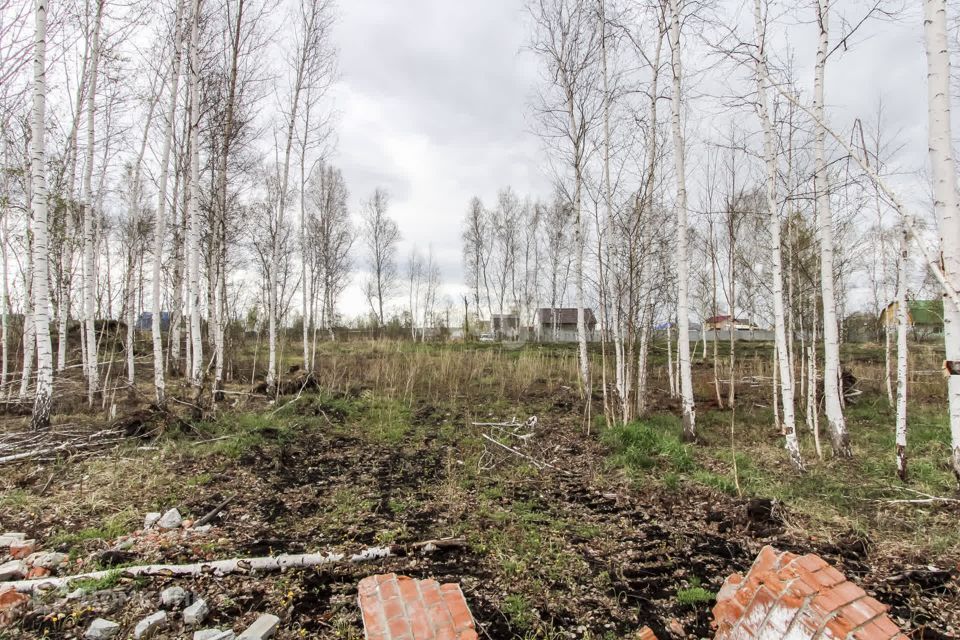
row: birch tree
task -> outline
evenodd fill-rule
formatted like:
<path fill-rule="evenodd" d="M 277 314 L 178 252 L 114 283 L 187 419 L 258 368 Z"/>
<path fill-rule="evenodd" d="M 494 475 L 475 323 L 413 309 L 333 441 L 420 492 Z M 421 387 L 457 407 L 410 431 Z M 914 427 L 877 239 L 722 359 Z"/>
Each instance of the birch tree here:
<path fill-rule="evenodd" d="M 49 425 L 52 400 L 53 366 L 51 337 L 49 331 L 48 228 L 48 213 L 45 168 L 46 50 L 46 35 L 47 5 L 46 0 L 35 0 L 35 31 L 33 109 L 31 145 L 33 252 L 33 292 L 34 320 L 36 327 L 37 373 L 36 393 L 31 426 L 35 429 L 45 428 Z"/>
<path fill-rule="evenodd" d="M 901 225 L 899 249 L 897 260 L 897 356 L 895 445 L 897 473 L 901 481 L 907 481 L 907 457 L 906 453 L 907 437 L 907 357 L 908 353 L 907 336 L 908 324 L 907 291 L 906 278 L 909 236 L 905 225 Z"/>
<path fill-rule="evenodd" d="M 683 410 L 683 432 L 685 440 L 692 441 L 696 439 L 695 413 L 690 356 L 688 288 L 689 284 L 688 231 L 688 212 L 685 159 L 685 141 L 681 123 L 682 99 L 682 68 L 680 44 L 680 18 L 677 0 L 668 0 L 670 23 L 669 36 L 671 51 L 672 84 L 671 109 L 674 160 L 677 185 L 677 238 L 676 261 L 678 283 L 677 306 L 678 353 L 680 373 L 680 382 Z"/>
<path fill-rule="evenodd" d="M 369 274 L 364 286 L 365 295 L 372 312 L 376 316 L 379 329 L 385 325 L 384 309 L 386 300 L 393 294 L 397 284 L 398 272 L 396 261 L 396 253 L 400 235 L 398 226 L 387 214 L 389 199 L 386 191 L 378 188 L 364 205 L 362 214 L 363 236 L 367 251 Z"/>
<path fill-rule="evenodd" d="M 814 81 L 813 111 L 817 122 L 814 139 L 816 208 L 819 221 L 821 283 L 823 318 L 824 360 L 824 406 L 834 452 L 839 457 L 848 457 L 852 455 L 841 402 L 839 336 L 834 277 L 833 221 L 825 146 L 826 130 L 820 123 L 825 121 L 824 86 L 829 43 L 829 24 L 830 0 L 817 0 L 817 17 L 818 37 Z"/>
<path fill-rule="evenodd" d="M 177 0 L 172 47 L 172 61 L 169 72 L 169 102 L 167 106 L 160 163 L 160 169 L 154 233 L 151 288 L 152 320 L 151 328 L 154 368 L 154 378 L 155 396 L 158 406 L 163 407 L 166 401 L 165 392 L 164 363 L 162 336 L 162 298 L 161 294 L 162 266 L 162 256 L 166 232 L 167 219 L 166 215 L 167 193 L 171 149 L 173 138 L 178 97 L 179 79 L 182 72 L 182 17 L 185 0 Z"/>
<path fill-rule="evenodd" d="M 784 304 L 781 245 L 781 227 L 777 192 L 778 174 L 776 137 L 770 111 L 767 86 L 770 82 L 766 48 L 766 26 L 762 0 L 754 0 L 754 18 L 756 42 L 756 75 L 758 100 L 757 109 L 763 131 L 763 152 L 766 168 L 766 197 L 770 231 L 775 342 L 783 418 L 781 425 L 786 441 L 786 447 L 792 463 L 799 470 L 804 469 L 796 433 L 794 410 L 793 372 L 789 362 Z"/>
<path fill-rule="evenodd" d="M 536 28 L 531 48 L 543 63 L 546 89 L 541 96 L 538 111 L 543 127 L 543 138 L 556 142 L 565 166 L 559 179 L 562 186 L 573 182 L 568 194 L 573 214 L 572 226 L 575 255 L 575 282 L 577 302 L 577 319 L 579 378 L 582 396 L 589 398 L 591 386 L 585 308 L 585 279 L 584 258 L 586 242 L 586 228 L 582 202 L 587 161 L 590 151 L 589 136 L 601 112 L 599 85 L 599 31 L 595 14 L 584 0 L 534 0 L 528 6 Z"/>
<path fill-rule="evenodd" d="M 203 365 L 203 344 L 201 332 L 200 283 L 200 180 L 199 135 L 201 115 L 200 105 L 199 28 L 201 0 L 193 0 L 189 54 L 190 88 L 189 170 L 190 178 L 188 212 L 189 227 L 187 235 L 188 277 L 187 285 L 188 293 L 188 308 L 190 316 L 190 380 L 198 401 L 202 387 Z"/>
<path fill-rule="evenodd" d="M 319 73 L 318 67 L 324 64 L 327 58 L 329 28 L 331 23 L 330 4 L 327 0 L 301 0 L 298 7 L 297 23 L 294 48 L 286 63 L 292 76 L 288 94 L 288 103 L 283 109 L 284 124 L 286 129 L 279 168 L 279 196 L 276 207 L 277 227 L 281 226 L 289 201 L 289 174 L 292 148 L 303 97 L 309 86 L 314 88 Z M 277 379 L 277 351 L 276 347 L 278 304 L 277 281 L 280 246 L 273 246 L 271 252 L 273 267 L 270 271 L 271 279 L 268 292 L 269 354 L 267 381 L 268 386 L 274 385 Z"/>
<path fill-rule="evenodd" d="M 956 294 L 960 280 L 960 204 L 957 193 L 956 163 L 953 156 L 950 97 L 950 63 L 947 34 L 946 2 L 942 0 L 924 0 L 924 26 L 927 64 L 928 116 L 928 146 L 933 184 L 934 206 L 939 231 L 939 260 L 942 265 L 942 276 L 945 280 L 944 295 L 944 340 L 948 374 L 948 398 L 951 434 L 951 462 L 954 474 L 960 484 L 960 309 L 957 305 Z"/>
<path fill-rule="evenodd" d="M 92 27 L 90 75 L 87 88 L 86 157 L 83 179 L 83 296 L 86 374 L 87 378 L 88 401 L 91 406 L 99 389 L 99 377 L 97 337 L 95 328 L 97 279 L 95 259 L 96 245 L 96 232 L 94 218 L 92 184 L 94 157 L 95 133 L 96 99 L 100 53 L 100 35 L 103 11 L 105 0 L 96 0 L 94 23 Z"/>

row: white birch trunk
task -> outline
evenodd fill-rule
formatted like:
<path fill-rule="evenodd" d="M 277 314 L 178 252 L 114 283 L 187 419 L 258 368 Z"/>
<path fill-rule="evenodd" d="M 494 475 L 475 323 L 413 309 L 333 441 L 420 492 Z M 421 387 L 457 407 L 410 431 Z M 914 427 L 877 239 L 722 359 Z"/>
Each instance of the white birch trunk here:
<path fill-rule="evenodd" d="M 167 109 L 161 160 L 153 252 L 152 275 L 152 323 L 151 327 L 153 351 L 155 396 L 158 406 L 164 407 L 166 401 L 165 392 L 164 362 L 162 332 L 162 301 L 161 292 L 162 270 L 162 258 L 167 222 L 166 218 L 167 186 L 171 151 L 182 62 L 182 16 L 184 4 L 183 0 L 178 0 L 176 12 L 173 48 L 173 59 L 170 72 L 170 99 Z"/>
<path fill-rule="evenodd" d="M 839 335 L 834 286 L 834 268 L 833 225 L 825 149 L 826 128 L 820 123 L 825 122 L 824 87 L 829 41 L 829 29 L 828 25 L 830 0 L 817 0 L 819 35 L 815 69 L 813 109 L 816 121 L 814 145 L 816 206 L 820 223 L 819 228 L 821 263 L 821 289 L 823 313 L 824 360 L 824 395 L 825 411 L 835 456 L 849 458 L 852 454 L 841 402 L 839 340 Z"/>
<path fill-rule="evenodd" d="M 938 224 L 940 257 L 944 279 L 947 285 L 944 292 L 944 339 L 947 370 L 953 372 L 960 363 L 960 308 L 946 299 L 952 290 L 954 297 L 960 283 L 960 202 L 957 195 L 956 167 L 953 155 L 952 142 L 950 96 L 950 55 L 947 38 L 946 3 L 942 0 L 924 0 L 924 25 L 927 59 L 928 81 L 929 151 L 934 192 L 934 206 Z M 951 463 L 955 476 L 960 483 L 960 375 L 952 372 L 948 379 L 948 398 L 951 434 Z"/>
<path fill-rule="evenodd" d="M 198 394 L 202 385 L 203 365 L 203 347 L 201 329 L 200 302 L 201 298 L 200 283 L 200 241 L 201 225 L 199 205 L 199 128 L 201 112 L 199 106 L 199 22 L 200 0 L 193 0 L 190 51 L 190 89 L 191 111 L 190 136 L 190 185 L 188 246 L 189 268 L 188 288 L 189 297 L 191 352 L 190 380 L 195 390 Z"/>
<path fill-rule="evenodd" d="M 768 210 L 771 251 L 776 362 L 774 372 L 775 387 L 778 372 L 783 416 L 780 427 L 785 437 L 785 446 L 795 469 L 802 470 L 803 464 L 796 433 L 793 378 L 788 352 L 783 290 L 781 239 L 781 227 L 777 196 L 777 164 L 775 132 L 769 108 L 767 88 L 769 81 L 765 43 L 765 24 L 762 12 L 762 0 L 754 0 L 754 20 L 758 51 L 756 61 L 758 109 L 763 131 L 763 143 L 766 168 L 766 197 Z"/>
<path fill-rule="evenodd" d="M 96 101 L 100 49 L 99 42 L 104 0 L 97 0 L 91 47 L 91 62 L 87 101 L 86 163 L 84 169 L 83 184 L 83 309 L 86 352 L 86 366 L 88 397 L 88 403 L 92 406 L 99 387 L 98 349 L 95 325 L 96 311 L 96 228 L 94 224 L 94 217 L 92 197 L 92 178 L 94 157 Z"/>
<path fill-rule="evenodd" d="M 666 330 L 667 354 L 667 367 L 669 391 L 671 399 L 677 397 L 677 386 L 675 376 L 674 374 L 675 370 L 673 362 L 673 355 L 672 322 L 668 321 Z"/>
<path fill-rule="evenodd" d="M 678 323 L 678 356 L 680 372 L 680 384 L 683 408 L 683 431 L 685 441 L 696 440 L 695 408 L 690 357 L 689 328 L 688 279 L 689 263 L 688 258 L 687 201 L 684 138 L 681 123 L 681 92 L 682 72 L 680 42 L 680 20 L 677 0 L 669 0 L 671 57 L 673 87 L 671 99 L 673 138 L 677 185 L 677 257 L 678 293 L 677 307 Z"/>
<path fill-rule="evenodd" d="M 908 321 L 907 304 L 907 286 L 906 281 L 907 255 L 909 238 L 905 224 L 901 231 L 901 238 L 897 263 L 897 377 L 896 386 L 896 420 L 895 443 L 897 474 L 901 481 L 907 481 L 907 459 L 906 455 L 907 433 L 907 357 L 908 353 L 907 336 Z"/>
<path fill-rule="evenodd" d="M 37 374 L 36 393 L 32 419 L 32 428 L 41 429 L 49 426 L 52 401 L 53 363 L 52 347 L 49 326 L 48 235 L 48 213 L 45 168 L 45 129 L 46 83 L 45 65 L 47 0 L 35 0 L 35 38 L 34 61 L 33 112 L 31 141 L 32 149 L 31 171 L 32 175 L 33 257 L 33 284 L 34 316 L 37 351 Z"/>

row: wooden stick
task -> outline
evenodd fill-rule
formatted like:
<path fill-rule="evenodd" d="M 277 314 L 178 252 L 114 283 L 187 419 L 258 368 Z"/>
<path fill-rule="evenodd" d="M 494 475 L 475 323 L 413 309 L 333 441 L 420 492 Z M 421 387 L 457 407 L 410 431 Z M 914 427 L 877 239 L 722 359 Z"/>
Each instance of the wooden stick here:
<path fill-rule="evenodd" d="M 500 442 L 486 434 L 481 434 L 485 439 L 495 444 L 520 457 L 529 461 L 539 468 L 547 467 L 569 476 L 574 475 L 568 471 L 555 466 L 547 462 L 536 459 Z"/>
<path fill-rule="evenodd" d="M 229 496 L 216 506 L 209 512 L 198 520 L 194 522 L 193 527 L 202 526 L 208 523 L 226 507 L 236 496 L 236 493 Z"/>

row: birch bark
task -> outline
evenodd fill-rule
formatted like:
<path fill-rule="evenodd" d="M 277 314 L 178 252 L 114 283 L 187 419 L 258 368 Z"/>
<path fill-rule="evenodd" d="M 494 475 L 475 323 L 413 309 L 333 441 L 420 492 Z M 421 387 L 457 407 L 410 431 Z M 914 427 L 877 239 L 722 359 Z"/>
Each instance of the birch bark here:
<path fill-rule="evenodd" d="M 777 180 L 778 174 L 775 132 L 770 112 L 768 97 L 769 72 L 767 67 L 765 20 L 762 9 L 762 0 L 754 0 L 754 16 L 756 43 L 758 48 L 756 62 L 758 101 L 758 111 L 763 131 L 763 143 L 766 171 L 766 187 L 765 192 L 768 209 L 772 267 L 776 365 L 779 371 L 779 381 L 782 409 L 781 429 L 785 437 L 785 444 L 792 463 L 797 470 L 804 470 L 796 433 L 793 376 L 788 354 L 783 289 L 781 241 L 781 227 L 777 196 Z"/>
<path fill-rule="evenodd" d="M 681 96 L 682 70 L 680 44 L 680 19 L 677 0 L 669 0 L 671 57 L 673 88 L 671 99 L 674 154 L 677 184 L 677 252 L 678 300 L 677 304 L 678 356 L 680 371 L 680 382 L 683 410 L 683 434 L 686 441 L 696 440 L 695 410 L 690 357 L 689 328 L 688 279 L 689 264 L 688 257 L 687 201 L 684 138 L 681 123 Z"/>
<path fill-rule="evenodd" d="M 52 400 L 53 366 L 52 347 L 49 326 L 48 233 L 48 213 L 45 168 L 45 132 L 46 78 L 45 65 L 47 0 L 35 0 L 35 37 L 33 103 L 33 117 L 31 138 L 32 152 L 31 170 L 32 176 L 32 210 L 34 266 L 33 273 L 34 320 L 36 329 L 37 367 L 36 393 L 32 419 L 32 429 L 42 429 L 49 426 Z"/>
<path fill-rule="evenodd" d="M 104 0 L 97 0 L 92 38 L 90 76 L 87 90 L 86 157 L 83 179 L 83 298 L 84 329 L 86 349 L 86 366 L 88 397 L 88 403 L 92 406 L 99 389 L 99 376 L 97 339 L 95 327 L 97 278 L 96 273 L 96 233 L 92 197 L 92 181 L 95 135 L 96 96 L 100 50 L 99 44 Z"/>
<path fill-rule="evenodd" d="M 939 259 L 946 285 L 944 293 L 944 344 L 947 363 L 960 363 L 960 308 L 946 299 L 952 292 L 955 304 L 960 275 L 960 202 L 957 195 L 956 165 L 953 155 L 952 142 L 950 96 L 950 62 L 947 35 L 946 3 L 942 0 L 924 0 L 924 24 L 928 77 L 929 152 L 934 194 L 934 206 L 939 230 Z M 948 378 L 948 398 L 951 434 L 951 463 L 956 479 L 960 484 L 960 375 L 952 374 Z M 948 372 L 955 370 L 954 366 L 946 366 Z"/>
<path fill-rule="evenodd" d="M 182 19 L 184 0 L 178 0 L 176 11 L 172 61 L 169 80 L 170 92 L 170 100 L 167 109 L 159 179 L 159 187 L 154 239 L 152 273 L 152 342 L 153 348 L 155 396 L 158 406 L 165 406 L 165 387 L 162 333 L 162 306 L 161 301 L 162 256 L 167 224 L 166 216 L 167 186 L 172 142 L 178 96 L 179 80 L 182 69 Z"/>
<path fill-rule="evenodd" d="M 199 178 L 199 127 L 201 114 L 199 106 L 199 14 L 201 6 L 200 0 L 193 0 L 190 47 L 189 51 L 191 116 L 190 129 L 190 184 L 188 244 L 189 272 L 188 284 L 189 296 L 191 355 L 190 379 L 195 391 L 199 394 L 202 382 L 203 362 L 203 346 L 201 330 L 200 302 L 201 298 L 200 283 L 200 241 Z"/>
<path fill-rule="evenodd" d="M 814 141 L 816 205 L 820 222 L 819 229 L 821 261 L 821 289 L 823 317 L 824 357 L 824 406 L 834 452 L 839 457 L 850 457 L 852 453 L 841 403 L 839 337 L 834 280 L 833 222 L 825 150 L 826 128 L 819 123 L 825 122 L 824 87 L 829 41 L 829 22 L 830 0 L 819 0 L 817 5 L 819 36 L 815 69 L 813 110 L 816 116 L 815 137 Z"/>
<path fill-rule="evenodd" d="M 907 459 L 906 455 L 907 433 L 907 375 L 908 361 L 907 328 L 908 322 L 907 313 L 906 274 L 909 234 L 904 224 L 901 231 L 901 236 L 897 262 L 897 368 L 896 391 L 896 426 L 895 439 L 897 474 L 901 481 L 907 481 Z"/>

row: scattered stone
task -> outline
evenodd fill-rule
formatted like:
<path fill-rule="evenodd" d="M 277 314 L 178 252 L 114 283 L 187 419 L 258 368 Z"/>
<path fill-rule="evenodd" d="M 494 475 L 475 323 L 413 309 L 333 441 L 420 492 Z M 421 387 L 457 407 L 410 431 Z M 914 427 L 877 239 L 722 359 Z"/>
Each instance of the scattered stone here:
<path fill-rule="evenodd" d="M 130 537 L 119 540 L 114 547 L 115 550 L 121 551 L 129 549 L 135 545 L 136 541 L 133 537 Z"/>
<path fill-rule="evenodd" d="M 182 527 L 185 528 L 191 528 L 193 525 L 194 521 L 191 519 L 186 519 L 182 521 Z"/>
<path fill-rule="evenodd" d="M 176 529 L 180 527 L 183 521 L 182 516 L 176 508 L 172 508 L 163 514 L 156 523 L 161 529 Z"/>
<path fill-rule="evenodd" d="M 178 586 L 165 588 L 161 593 L 161 602 L 164 607 L 168 607 L 175 608 L 180 606 L 187 600 L 187 592 L 182 588 Z"/>
<path fill-rule="evenodd" d="M 160 519 L 162 514 L 159 512 L 149 512 L 145 515 L 143 527 L 144 530 L 152 528 Z"/>
<path fill-rule="evenodd" d="M 193 640 L 234 640 L 236 636 L 232 630 L 228 630 L 222 631 L 218 629 L 206 629 L 194 632 L 193 636 Z"/>
<path fill-rule="evenodd" d="M 270 614 L 262 614 L 255 622 L 238 636 L 236 640 L 264 640 L 271 637 L 275 633 L 280 621 L 277 616 Z"/>
<path fill-rule="evenodd" d="M 105 640 L 114 637 L 119 633 L 120 625 L 112 621 L 101 618 L 97 618 L 91 624 L 85 633 L 84 638 L 91 640 Z"/>
<path fill-rule="evenodd" d="M 108 549 L 98 554 L 97 559 L 100 565 L 106 567 L 111 567 L 129 563 L 136 559 L 138 554 L 133 552 L 115 549 Z"/>
<path fill-rule="evenodd" d="M 26 537 L 24 532 L 7 532 L 0 535 L 0 546 L 8 547 L 17 542 L 25 541 Z"/>
<path fill-rule="evenodd" d="M 192 531 L 198 533 L 206 533 L 212 530 L 213 525 L 209 524 L 205 524 L 203 525 L 195 526 L 191 528 Z"/>
<path fill-rule="evenodd" d="M 15 559 L 23 559 L 35 552 L 36 548 L 36 544 L 34 540 L 13 541 L 9 546 L 11 556 Z"/>
<path fill-rule="evenodd" d="M 657 636 L 655 634 L 649 626 L 645 626 L 639 630 L 635 636 L 636 640 L 657 640 Z"/>
<path fill-rule="evenodd" d="M 0 581 L 5 581 L 13 579 L 21 579 L 26 573 L 26 567 L 24 562 L 20 560 L 13 560 L 0 565 Z"/>
<path fill-rule="evenodd" d="M 65 596 L 67 600 L 77 600 L 81 598 L 86 594 L 86 590 L 82 588 L 78 588 L 73 591 L 69 593 Z"/>
<path fill-rule="evenodd" d="M 68 561 L 69 557 L 66 553 L 56 552 L 36 552 L 27 557 L 27 564 L 35 567 L 39 567 L 53 570 Z"/>
<path fill-rule="evenodd" d="M 167 623 L 167 615 L 166 611 L 160 610 L 141 620 L 135 626 L 133 637 L 138 640 L 141 638 L 149 638 L 157 631 L 165 627 Z"/>
<path fill-rule="evenodd" d="M 186 625 L 197 625 L 201 624 L 209 613 L 209 608 L 206 602 L 203 598 L 198 598 L 197 600 L 183 611 L 183 620 Z"/>

